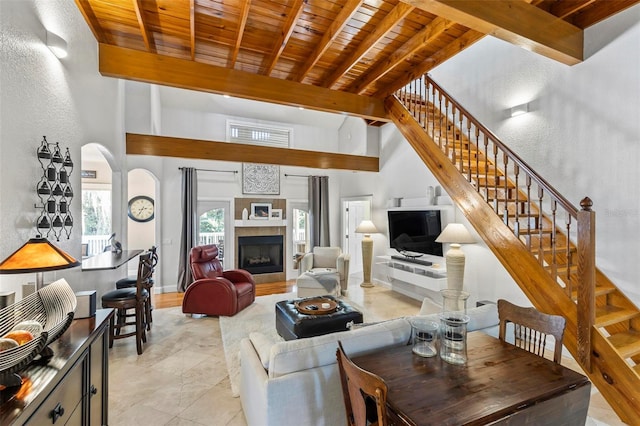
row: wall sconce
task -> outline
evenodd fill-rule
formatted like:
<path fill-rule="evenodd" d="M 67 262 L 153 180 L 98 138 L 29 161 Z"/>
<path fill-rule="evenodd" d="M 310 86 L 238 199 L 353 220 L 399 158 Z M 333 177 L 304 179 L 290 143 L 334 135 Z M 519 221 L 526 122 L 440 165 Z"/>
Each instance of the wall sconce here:
<path fill-rule="evenodd" d="M 67 43 L 64 39 L 57 35 L 49 31 L 46 31 L 46 43 L 48 47 L 54 54 L 59 59 L 67 57 Z"/>
<path fill-rule="evenodd" d="M 510 109 L 510 113 L 511 117 L 513 117 L 524 114 L 529 112 L 529 103 L 525 103 L 523 104 L 517 105 L 513 107 Z"/>

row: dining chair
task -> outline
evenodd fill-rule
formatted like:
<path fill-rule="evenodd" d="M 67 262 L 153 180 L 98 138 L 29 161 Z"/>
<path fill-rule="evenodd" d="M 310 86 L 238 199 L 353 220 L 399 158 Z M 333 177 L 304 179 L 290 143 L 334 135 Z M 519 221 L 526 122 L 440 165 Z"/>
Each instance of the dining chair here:
<path fill-rule="evenodd" d="M 137 353 L 141 355 L 143 351 L 143 343 L 146 343 L 146 330 L 148 317 L 146 309 L 149 298 L 149 281 L 153 271 L 152 264 L 152 256 L 151 252 L 146 252 L 140 255 L 138 269 L 136 287 L 130 287 L 112 290 L 106 293 L 102 296 L 102 308 L 115 308 L 115 315 L 111 317 L 109 331 L 109 348 L 111 348 L 115 339 L 120 339 L 135 336 Z M 123 328 L 132 326 L 135 327 L 133 331 L 123 333 Z"/>
<path fill-rule="evenodd" d="M 386 398 L 388 387 L 382 378 L 374 374 L 362 369 L 353 363 L 344 351 L 341 341 L 338 341 L 338 348 L 336 354 L 338 362 L 339 370 L 345 405 L 348 426 L 387 426 Z"/>
<path fill-rule="evenodd" d="M 537 355 L 544 357 L 547 336 L 553 336 L 555 343 L 553 361 L 558 364 L 561 364 L 562 349 L 562 345 L 566 321 L 564 317 L 560 316 L 543 313 L 532 307 L 523 307 L 515 305 L 505 300 L 501 299 L 497 303 L 498 307 L 499 325 L 499 339 L 508 342 Z M 511 342 L 507 333 L 507 323 L 513 323 L 513 341 Z"/>

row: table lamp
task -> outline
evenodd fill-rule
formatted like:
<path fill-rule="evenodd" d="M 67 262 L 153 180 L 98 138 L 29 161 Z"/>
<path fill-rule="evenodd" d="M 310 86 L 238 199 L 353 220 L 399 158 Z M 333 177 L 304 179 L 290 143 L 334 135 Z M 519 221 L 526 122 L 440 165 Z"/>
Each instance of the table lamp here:
<path fill-rule="evenodd" d="M 364 220 L 356 227 L 355 232 L 364 234 L 362 241 L 363 278 L 363 282 L 359 286 L 366 288 L 374 287 L 371 281 L 371 273 L 373 253 L 373 241 L 370 234 L 377 233 L 379 232 L 371 220 Z"/>
<path fill-rule="evenodd" d="M 470 243 L 475 243 L 475 240 L 463 224 L 457 223 L 449 223 L 435 241 L 439 243 L 451 243 L 450 248 L 445 255 L 447 274 L 447 285 L 449 289 L 462 291 L 463 287 L 463 283 L 465 260 L 465 255 L 461 248 L 461 244 Z"/>
<path fill-rule="evenodd" d="M 0 274 L 15 274 L 36 272 L 36 285 L 35 290 L 37 291 L 43 287 L 44 272 L 65 269 L 79 266 L 80 262 L 64 251 L 56 247 L 45 238 L 38 236 L 29 240 L 21 247 L 3 261 L 0 265 Z"/>

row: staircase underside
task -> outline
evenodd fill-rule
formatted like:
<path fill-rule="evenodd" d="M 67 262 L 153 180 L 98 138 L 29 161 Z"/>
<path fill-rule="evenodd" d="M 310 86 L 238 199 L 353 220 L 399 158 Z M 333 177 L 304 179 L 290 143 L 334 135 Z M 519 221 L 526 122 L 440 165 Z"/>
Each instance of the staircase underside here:
<path fill-rule="evenodd" d="M 536 251 L 540 239 L 549 238 L 541 231 L 531 232 L 531 224 L 545 227 L 535 221 L 546 221 L 536 212 L 529 212 L 497 211 L 496 204 L 513 197 L 510 186 L 517 187 L 496 173 L 473 179 L 470 170 L 479 166 L 485 171 L 483 162 L 489 159 L 469 161 L 467 151 L 460 149 L 454 154 L 451 148 L 445 149 L 424 130 L 436 124 L 420 124 L 395 96 L 386 98 L 385 105 L 390 117 L 404 136 L 478 233 L 537 309 L 547 313 L 561 315 L 566 318 L 564 345 L 578 361 L 580 349 L 590 355 L 590 371 L 584 371 L 624 422 L 631 424 L 640 424 L 640 371 L 636 363 L 640 356 L 640 335 L 637 331 L 639 314 L 637 309 L 600 271 L 596 270 L 596 311 L 595 326 L 590 329 L 591 347 L 585 347 L 578 337 L 578 321 L 577 289 L 564 283 L 576 281 L 575 269 L 570 265 L 564 270 L 555 266 L 550 270 L 544 265 L 557 264 L 549 261 L 552 256 L 556 260 L 566 254 L 546 252 L 542 249 Z M 492 195 L 486 191 L 497 178 L 505 190 Z M 521 200 L 527 194 L 518 193 L 515 200 Z M 525 225 L 514 225 L 515 217 Z M 556 239 L 567 238 L 558 233 Z M 495 200 L 492 206 L 487 199 Z M 575 249 L 571 247 L 566 253 L 570 253 Z"/>

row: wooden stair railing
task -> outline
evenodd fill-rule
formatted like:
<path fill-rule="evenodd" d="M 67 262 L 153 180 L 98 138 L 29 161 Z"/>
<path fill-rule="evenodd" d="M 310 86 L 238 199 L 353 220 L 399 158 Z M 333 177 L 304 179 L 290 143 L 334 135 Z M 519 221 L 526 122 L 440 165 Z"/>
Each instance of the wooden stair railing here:
<path fill-rule="evenodd" d="M 640 311 L 595 265 L 595 217 L 590 200 L 586 197 L 578 210 L 440 87 L 428 76 L 423 76 L 385 100 L 385 105 L 390 117 L 469 221 L 534 305 L 544 312 L 562 315 L 566 318 L 565 346 L 577 360 L 622 420 L 629 424 L 640 424 Z"/>

